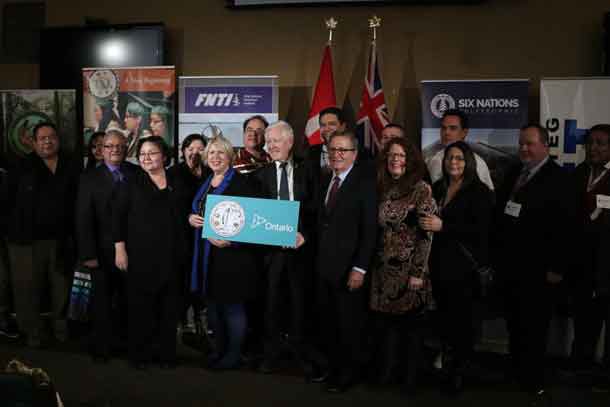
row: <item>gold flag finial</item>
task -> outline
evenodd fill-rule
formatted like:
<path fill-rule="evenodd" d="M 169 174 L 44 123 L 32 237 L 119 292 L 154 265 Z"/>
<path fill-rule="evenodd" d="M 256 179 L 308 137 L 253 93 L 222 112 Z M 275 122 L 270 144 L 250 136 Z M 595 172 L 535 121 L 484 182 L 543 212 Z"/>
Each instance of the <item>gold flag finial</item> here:
<path fill-rule="evenodd" d="M 369 28 L 371 28 L 373 32 L 373 41 L 376 41 L 377 27 L 378 29 L 381 25 L 381 18 L 380 18 L 375 15 L 372 18 L 368 19 L 369 24 Z"/>
<path fill-rule="evenodd" d="M 334 17 L 329 18 L 331 19 L 325 20 L 325 22 L 326 26 L 329 31 L 329 38 L 328 43 L 331 44 L 332 42 L 333 36 L 333 32 L 336 28 L 338 24 L 338 21 L 334 19 Z"/>

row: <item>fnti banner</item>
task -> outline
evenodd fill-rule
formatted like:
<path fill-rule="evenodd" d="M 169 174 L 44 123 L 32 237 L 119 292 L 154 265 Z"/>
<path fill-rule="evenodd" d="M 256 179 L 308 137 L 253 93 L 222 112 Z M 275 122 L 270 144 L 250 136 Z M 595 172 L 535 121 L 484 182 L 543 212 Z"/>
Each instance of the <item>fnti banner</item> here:
<path fill-rule="evenodd" d="M 24 156 L 32 151 L 32 131 L 36 125 L 42 122 L 53 122 L 57 127 L 60 139 L 61 147 L 64 151 L 74 151 L 77 143 L 77 137 L 75 103 L 75 90 L 7 90 L 0 92 L 0 111 L 2 131 L 2 152 L 12 161 Z"/>
<path fill-rule="evenodd" d="M 139 139 L 154 135 L 163 137 L 170 147 L 174 148 L 175 78 L 175 70 L 173 66 L 126 68 L 83 68 L 84 138 L 84 145 L 86 146 L 92 133 L 98 131 L 105 131 L 109 129 L 118 129 L 124 133 L 127 138 L 128 146 L 127 157 L 134 160 L 137 143 Z"/>
<path fill-rule="evenodd" d="M 270 123 L 278 120 L 278 76 L 264 76 L 208 77 L 204 76 L 194 77 L 179 77 L 179 143 L 191 133 L 201 134 L 208 139 L 220 133 L 230 140 L 234 146 L 243 146 L 243 132 L 242 125 L 244 120 L 254 115 L 263 115 Z"/>
<path fill-rule="evenodd" d="M 440 143 L 440 126 L 443 113 L 449 109 L 460 109 L 468 115 L 470 129 L 466 139 L 476 153 L 485 160 L 489 168 L 494 185 L 499 185 L 508 169 L 516 159 L 518 145 L 519 129 L 528 122 L 528 95 L 529 79 L 511 79 L 509 80 L 456 80 L 422 81 L 421 99 L 422 107 L 422 148 L 424 157 L 431 157 L 444 147 Z"/>
<path fill-rule="evenodd" d="M 610 78 L 545 78 L 541 80 L 540 89 L 540 123 L 549 130 L 551 154 L 557 158 L 557 162 L 567 167 L 573 167 L 583 161 L 585 156 L 584 143 L 584 136 L 588 129 L 597 124 L 610 123 Z"/>

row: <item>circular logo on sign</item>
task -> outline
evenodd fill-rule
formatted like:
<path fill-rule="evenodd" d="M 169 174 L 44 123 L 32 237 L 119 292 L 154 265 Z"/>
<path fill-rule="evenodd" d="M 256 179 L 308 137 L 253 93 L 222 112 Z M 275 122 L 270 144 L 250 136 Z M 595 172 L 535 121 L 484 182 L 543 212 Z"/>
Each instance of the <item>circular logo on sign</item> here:
<path fill-rule="evenodd" d="M 113 71 L 109 70 L 98 70 L 93 73 L 88 79 L 88 85 L 92 95 L 100 98 L 104 98 L 108 97 L 113 94 L 116 90 L 118 85 L 118 80 L 116 76 Z"/>
<path fill-rule="evenodd" d="M 441 119 L 445 111 L 451 109 L 455 109 L 456 105 L 455 101 L 451 95 L 447 94 L 437 94 L 431 101 L 430 106 L 432 114 L 437 118 Z"/>
<path fill-rule="evenodd" d="M 232 237 L 236 235 L 241 231 L 245 224 L 245 213 L 242 207 L 237 203 L 233 201 L 221 201 L 212 208 L 209 223 L 215 233 L 223 237 Z"/>

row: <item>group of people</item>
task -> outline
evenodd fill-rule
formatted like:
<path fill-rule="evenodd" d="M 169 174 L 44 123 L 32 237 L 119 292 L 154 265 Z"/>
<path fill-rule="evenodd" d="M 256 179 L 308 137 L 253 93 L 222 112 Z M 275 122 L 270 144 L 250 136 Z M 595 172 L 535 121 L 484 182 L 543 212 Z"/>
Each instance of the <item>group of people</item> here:
<path fill-rule="evenodd" d="M 154 135 L 138 140 L 135 151 L 139 167 L 124 161 L 129 145 L 123 132 L 110 129 L 102 136 L 102 157 L 81 175 L 79 165 L 60 153 L 56 130 L 50 123 L 38 124 L 33 134 L 35 152 L 9 173 L 4 214 L 18 325 L 31 347 L 41 344 L 40 297 L 43 282 L 49 280 L 55 335 L 61 341 L 66 335 L 62 314 L 70 281 L 70 248 L 75 248 L 80 262 L 91 270 L 93 282 L 91 351 L 96 361 L 107 362 L 116 341 L 126 340 L 132 366 L 143 370 L 155 359 L 165 369 L 176 365 L 176 328 L 190 306 L 197 312 L 205 305 L 213 338 L 204 365 L 215 370 L 239 368 L 249 347 L 258 337 L 263 345 L 258 370 L 263 373 L 276 372 L 282 355 L 288 353 L 297 361 L 308 381 L 323 383 L 328 392 L 344 392 L 362 377 L 366 366 L 381 383 L 400 380 L 408 394 L 416 391 L 427 315 L 433 307 L 447 376 L 446 387 L 453 392 L 461 392 L 476 338 L 472 311 L 477 297 L 477 269 L 490 264 L 495 270 L 495 282 L 509 332 L 511 371 L 535 399 L 544 400 L 544 359 L 553 304 L 568 286 L 574 299 L 575 337 L 573 358 L 592 364 L 602 324 L 610 322 L 610 274 L 607 257 L 610 234 L 610 125 L 594 125 L 586 136 L 586 160 L 569 174 L 549 157 L 548 130 L 536 124 L 523 126 L 519 138 L 519 165 L 507 175 L 503 185 L 493 185 L 487 166 L 466 141 L 469 120 L 461 110 L 445 111 L 439 137 L 444 150 L 425 161 L 414 140 L 397 124 L 388 124 L 381 135 L 382 150 L 375 158 L 368 155 L 347 128 L 342 110 L 329 106 L 318 115 L 323 143 L 299 152 L 292 127 L 282 120 L 269 125 L 262 115 L 244 121 L 244 147 L 236 151 L 222 135 L 207 140 L 196 134 L 188 136 L 181 145 L 183 161 L 167 169 L 169 154 L 164 138 Z M 202 237 L 206 199 L 210 194 L 300 201 L 298 230 L 294 247 L 271 247 Z M 605 365 L 610 366 L 610 343 L 606 329 Z"/>

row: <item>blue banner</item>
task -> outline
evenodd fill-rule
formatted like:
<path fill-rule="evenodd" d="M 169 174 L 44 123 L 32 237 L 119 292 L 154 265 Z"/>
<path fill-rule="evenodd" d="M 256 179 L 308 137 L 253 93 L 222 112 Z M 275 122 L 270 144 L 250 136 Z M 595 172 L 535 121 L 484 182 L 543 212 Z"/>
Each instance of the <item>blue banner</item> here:
<path fill-rule="evenodd" d="M 263 115 L 269 123 L 279 120 L 278 111 L 278 76 L 205 76 L 193 77 L 179 77 L 179 127 L 179 144 L 190 134 L 195 133 L 201 134 L 207 138 L 220 134 L 230 140 L 234 147 L 243 147 L 243 124 L 244 120 L 254 115 Z"/>
<path fill-rule="evenodd" d="M 423 155 L 426 161 L 437 155 L 444 147 L 440 142 L 440 129 L 442 116 L 447 109 L 459 109 L 468 115 L 469 127 L 466 139 L 475 153 L 487 163 L 494 186 L 501 185 L 506 172 L 517 162 L 518 143 L 520 128 L 528 122 L 528 97 L 529 79 L 507 79 L 505 80 L 438 80 L 421 82 L 422 128 L 421 144 Z"/>
<path fill-rule="evenodd" d="M 270 245 L 291 247 L 296 245 L 296 234 L 298 230 L 299 202 L 293 201 L 237 197 L 233 196 L 215 195 L 211 194 L 207 196 L 202 235 L 205 238 Z"/>
<path fill-rule="evenodd" d="M 237 86 L 209 86 L 207 87 L 191 87 L 185 88 L 185 104 L 184 113 L 246 113 L 273 112 L 273 90 L 271 87 Z"/>

